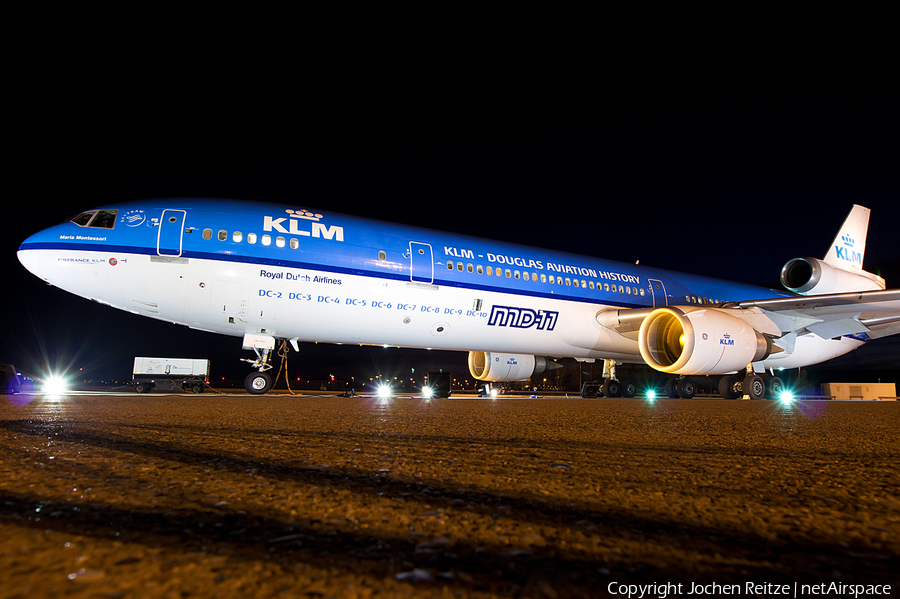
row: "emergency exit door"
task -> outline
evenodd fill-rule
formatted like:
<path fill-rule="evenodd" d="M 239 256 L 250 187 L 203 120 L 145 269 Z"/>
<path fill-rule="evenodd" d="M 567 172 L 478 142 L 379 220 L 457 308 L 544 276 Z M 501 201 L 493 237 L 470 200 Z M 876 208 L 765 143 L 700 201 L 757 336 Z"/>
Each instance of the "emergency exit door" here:
<path fill-rule="evenodd" d="M 184 226 L 186 211 L 182 210 L 166 209 L 162 214 L 159 225 L 157 254 L 161 256 L 179 257 L 182 253 Z"/>

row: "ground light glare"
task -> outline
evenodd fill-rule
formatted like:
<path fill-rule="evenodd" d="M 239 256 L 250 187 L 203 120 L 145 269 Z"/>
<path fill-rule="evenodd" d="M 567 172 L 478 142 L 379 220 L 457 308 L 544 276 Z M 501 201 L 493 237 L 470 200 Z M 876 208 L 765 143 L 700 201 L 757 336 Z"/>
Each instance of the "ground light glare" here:
<path fill-rule="evenodd" d="M 44 378 L 41 390 L 47 400 L 57 401 L 70 390 L 70 384 L 66 375 L 50 372 Z"/>

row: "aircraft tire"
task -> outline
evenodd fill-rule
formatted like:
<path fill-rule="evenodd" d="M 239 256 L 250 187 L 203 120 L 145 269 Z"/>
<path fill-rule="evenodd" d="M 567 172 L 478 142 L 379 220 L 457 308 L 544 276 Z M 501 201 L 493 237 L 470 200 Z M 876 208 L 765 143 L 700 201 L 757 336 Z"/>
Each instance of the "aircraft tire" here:
<path fill-rule="evenodd" d="M 740 381 L 735 375 L 726 375 L 720 379 L 718 388 L 720 396 L 725 399 L 732 400 L 740 398 L 740 393 L 737 388 Z"/>
<path fill-rule="evenodd" d="M 603 383 L 602 388 L 603 395 L 606 397 L 619 397 L 621 394 L 621 387 L 620 382 L 609 379 Z"/>
<path fill-rule="evenodd" d="M 637 393 L 637 389 L 635 384 L 631 380 L 627 380 L 620 383 L 620 390 L 622 397 L 629 398 L 633 398 Z"/>
<path fill-rule="evenodd" d="M 773 376 L 766 380 L 766 397 L 769 399 L 776 400 L 780 398 L 785 389 L 783 381 L 778 377 Z"/>
<path fill-rule="evenodd" d="M 273 383 L 271 377 L 267 374 L 263 372 L 253 372 L 245 378 L 244 385 L 248 393 L 255 395 L 260 395 L 264 394 L 271 389 Z"/>
<path fill-rule="evenodd" d="M 676 392 L 680 398 L 691 399 L 696 395 L 697 388 L 693 380 L 689 378 L 683 378 L 677 380 L 675 387 Z"/>
<path fill-rule="evenodd" d="M 665 394 L 667 398 L 673 399 L 677 399 L 680 397 L 677 390 L 677 379 L 670 379 L 666 381 L 665 388 Z"/>
<path fill-rule="evenodd" d="M 758 375 L 750 374 L 743 381 L 742 387 L 744 395 L 748 395 L 751 400 L 765 399 L 766 387 L 764 380 Z"/>

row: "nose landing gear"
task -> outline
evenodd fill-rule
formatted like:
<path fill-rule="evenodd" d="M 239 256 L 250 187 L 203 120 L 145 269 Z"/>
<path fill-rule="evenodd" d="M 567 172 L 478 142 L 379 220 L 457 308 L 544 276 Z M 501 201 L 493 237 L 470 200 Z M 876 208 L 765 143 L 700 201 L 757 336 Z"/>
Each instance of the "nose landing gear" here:
<path fill-rule="evenodd" d="M 261 349 L 253 348 L 257 355 L 256 360 L 242 359 L 242 361 L 248 362 L 256 368 L 258 372 L 253 372 L 246 377 L 244 382 L 244 386 L 247 392 L 251 394 L 258 395 L 264 394 L 272 388 L 273 384 L 273 379 L 265 372 L 272 368 L 270 363 L 272 350 L 265 348 Z"/>
<path fill-rule="evenodd" d="M 274 378 L 268 372 L 274 367 L 270 364 L 272 356 L 275 352 L 276 340 L 272 335 L 244 334 L 244 350 L 253 350 L 256 354 L 256 360 L 246 359 L 241 360 L 252 365 L 258 371 L 252 373 L 245 378 L 244 385 L 247 392 L 254 395 L 261 395 L 267 393 L 274 385 L 280 377 L 283 370 L 287 386 L 287 390 L 293 395 L 288 379 L 287 365 L 288 341 L 282 339 L 277 352 L 281 360 L 281 367 Z M 294 351 L 299 352 L 298 338 L 291 338 L 290 344 Z"/>

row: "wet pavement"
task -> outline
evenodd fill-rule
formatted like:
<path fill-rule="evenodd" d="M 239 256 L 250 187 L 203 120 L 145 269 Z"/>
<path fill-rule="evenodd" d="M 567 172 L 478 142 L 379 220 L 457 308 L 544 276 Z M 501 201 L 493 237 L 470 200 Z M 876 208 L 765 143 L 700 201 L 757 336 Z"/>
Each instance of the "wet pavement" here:
<path fill-rule="evenodd" d="M 741 595 L 769 596 L 784 583 L 804 597 L 802 584 L 893 586 L 900 589 L 900 403 L 802 402 L 788 407 L 775 402 L 541 399 L 445 400 L 267 396 L 77 395 L 54 400 L 38 397 L 24 406 L 0 401 L 0 597 L 560 597 L 627 596 L 628 585 L 645 585 L 645 596 L 685 596 L 698 584 L 706 596 L 722 595 L 735 583 Z"/>

